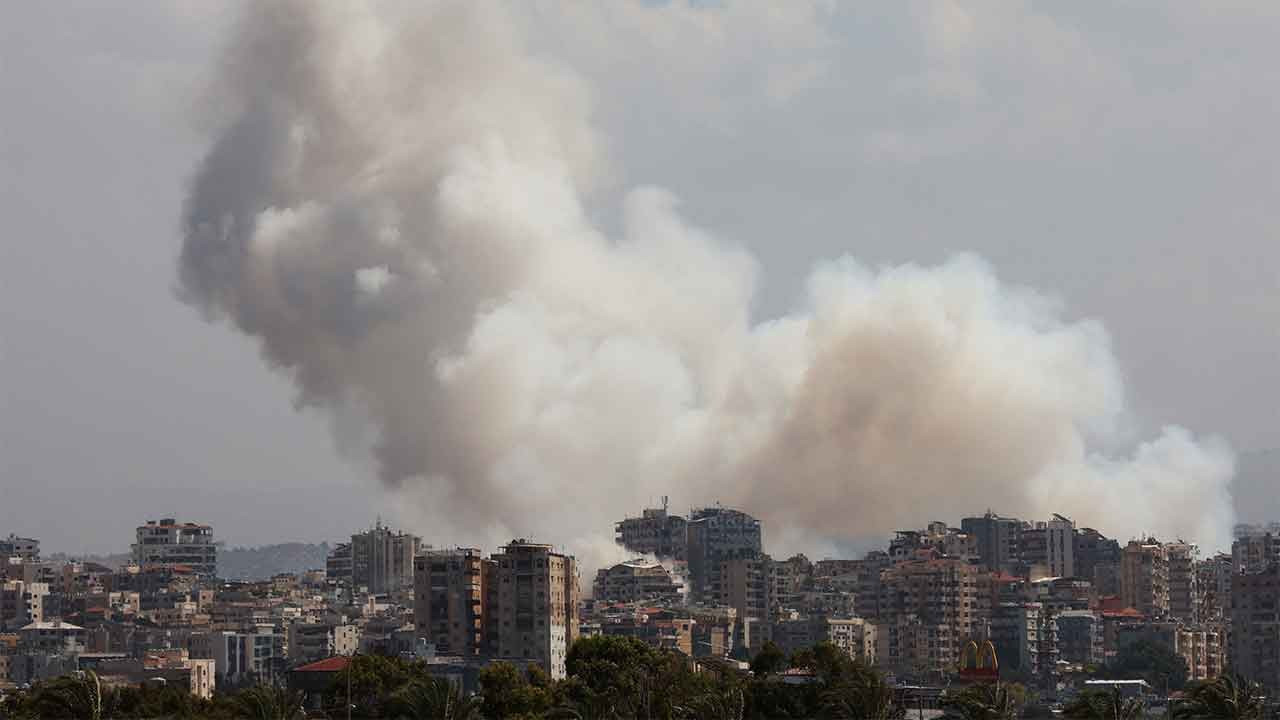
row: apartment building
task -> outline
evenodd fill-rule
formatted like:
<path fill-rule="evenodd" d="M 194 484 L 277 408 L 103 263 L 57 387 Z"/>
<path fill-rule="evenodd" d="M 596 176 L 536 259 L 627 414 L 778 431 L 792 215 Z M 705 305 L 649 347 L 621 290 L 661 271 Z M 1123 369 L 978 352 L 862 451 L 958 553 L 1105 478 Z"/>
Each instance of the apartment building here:
<path fill-rule="evenodd" d="M 1196 581 L 1199 592 L 1198 598 L 1199 604 L 1198 615 L 1203 623 L 1226 623 L 1230 618 L 1232 577 L 1235 573 L 1231 554 L 1220 553 L 1196 563 Z"/>
<path fill-rule="evenodd" d="M 271 683 L 286 660 L 284 649 L 285 636 L 270 625 L 261 625 L 250 631 L 223 631 L 214 633 L 210 643 L 217 683 L 234 686 L 249 683 Z"/>
<path fill-rule="evenodd" d="M 881 574 L 893 564 L 887 553 L 883 551 L 870 551 L 858 562 L 853 572 L 853 584 L 855 616 L 878 621 L 881 616 L 880 604 L 882 587 Z"/>
<path fill-rule="evenodd" d="M 1078 528 L 1075 536 L 1076 546 L 1074 554 L 1075 571 L 1074 576 L 1092 581 L 1101 594 L 1118 594 L 1118 572 L 1121 556 L 1121 547 L 1116 540 L 1108 538 L 1093 528 Z M 1100 569 L 1103 576 L 1100 584 L 1099 573 Z M 1115 582 L 1108 583 L 1109 578 L 1115 578 Z"/>
<path fill-rule="evenodd" d="M 1105 661 L 1103 621 L 1100 615 L 1091 610 L 1065 610 L 1057 614 L 1058 646 L 1060 660 L 1085 666 L 1090 665 L 1100 665 Z"/>
<path fill-rule="evenodd" d="M 555 552 L 551 546 L 517 539 L 491 556 L 493 563 L 486 582 L 492 577 L 493 585 L 487 593 L 491 618 L 485 626 L 490 629 L 490 647 L 497 657 L 526 659 L 540 663 L 553 679 L 560 679 L 566 676 L 565 663 L 569 648 L 578 637 L 579 627 L 578 607 L 580 582 L 574 557 Z"/>
<path fill-rule="evenodd" d="M 1232 547 L 1232 557 L 1236 572 L 1242 573 L 1257 572 L 1279 563 L 1280 559 L 1280 534 L 1269 532 L 1250 532 L 1241 535 L 1234 540 Z M 1251 529 L 1259 526 L 1244 526 Z M 1240 531 L 1239 525 L 1236 532 Z"/>
<path fill-rule="evenodd" d="M 753 618 L 769 621 L 772 603 L 771 582 L 774 562 L 768 555 L 761 553 L 722 560 L 709 588 L 708 599 L 715 604 L 732 608 L 736 611 L 738 619 Z"/>
<path fill-rule="evenodd" d="M 1232 579 L 1231 601 L 1230 660 L 1233 671 L 1262 684 L 1272 692 L 1280 691 L 1280 565 L 1270 564 L 1261 571 L 1234 575 Z"/>
<path fill-rule="evenodd" d="M 930 669 L 938 671 L 957 665 L 963 645 L 971 638 L 982 635 L 986 632 L 985 622 L 990 606 L 989 574 L 962 559 L 942 557 L 932 550 L 920 550 L 915 557 L 881 572 L 881 587 L 879 609 L 881 619 L 890 621 L 891 627 L 904 628 L 893 619 L 908 616 L 918 617 L 921 626 L 938 635 L 931 640 Z"/>
<path fill-rule="evenodd" d="M 630 603 L 643 601 L 647 602 L 670 603 L 679 602 L 683 597 L 682 586 L 676 582 L 671 573 L 660 563 L 637 559 L 600 569 L 594 581 L 592 597 L 597 601 Z"/>
<path fill-rule="evenodd" d="M 1120 595 L 1123 604 L 1139 611 L 1149 619 L 1163 619 L 1169 615 L 1170 607 L 1168 557 L 1164 546 L 1153 539 L 1130 541 L 1123 550 L 1121 562 Z"/>
<path fill-rule="evenodd" d="M 39 542 L 37 539 L 20 537 L 11 533 L 7 538 L 0 538 L 0 561 L 13 557 L 26 562 L 38 562 L 40 558 Z"/>
<path fill-rule="evenodd" d="M 1056 665 L 1059 658 L 1058 631 L 1055 614 L 1039 603 L 1002 603 L 992 610 L 988 637 L 996 650 L 1001 668 L 1018 672 L 1039 679 L 1056 671 Z"/>
<path fill-rule="evenodd" d="M 953 646 L 954 632 L 950 625 L 931 622 L 915 614 L 905 613 L 895 615 L 876 623 L 876 664 L 901 677 L 913 680 L 936 681 L 943 679 L 959 664 L 959 653 Z"/>
<path fill-rule="evenodd" d="M 856 618 L 822 618 L 817 621 L 820 625 L 822 639 L 824 639 L 843 651 L 852 659 L 867 664 L 875 663 L 876 645 L 876 626 L 871 620 Z"/>
<path fill-rule="evenodd" d="M 1196 568 L 1199 558 L 1199 551 L 1197 545 L 1181 542 L 1165 543 L 1168 572 L 1169 616 L 1188 624 L 1199 623 L 1200 593 Z"/>
<path fill-rule="evenodd" d="M 193 523 L 178 523 L 174 518 L 166 518 L 158 521 L 149 521 L 144 525 L 136 528 L 136 540 L 132 547 L 132 561 L 138 566 L 156 566 L 170 568 L 183 565 L 199 576 L 214 577 L 217 572 L 217 551 L 211 526 Z"/>
<path fill-rule="evenodd" d="M 420 538 L 408 533 L 392 531 L 379 521 L 374 528 L 351 536 L 352 585 L 365 588 L 372 594 L 384 594 L 411 588 L 414 581 L 414 558 L 420 550 Z"/>
<path fill-rule="evenodd" d="M 0 583 L 0 629 L 18 629 L 28 624 L 42 622 L 45 618 L 45 604 L 50 595 L 50 586 L 46 583 L 34 582 L 30 583 L 19 580 L 11 580 Z"/>
<path fill-rule="evenodd" d="M 1020 553 L 1020 539 L 1023 522 L 1015 518 L 1001 517 L 989 511 L 984 516 L 964 518 L 961 522 L 961 531 L 975 537 L 977 552 L 980 562 L 990 570 L 1014 573 Z"/>
<path fill-rule="evenodd" d="M 762 552 L 762 534 L 759 520 L 741 511 L 717 506 L 696 510 L 692 513 L 687 526 L 687 557 L 690 580 L 691 599 L 696 602 L 715 602 L 715 594 L 712 589 L 715 575 L 719 572 L 722 561 L 733 558 L 757 556 Z"/>
<path fill-rule="evenodd" d="M 346 584 L 351 582 L 353 573 L 352 568 L 352 546 L 350 542 L 337 544 L 326 556 L 325 576 L 327 581 Z"/>
<path fill-rule="evenodd" d="M 661 508 L 645 508 L 640 517 L 623 519 L 615 524 L 616 542 L 630 552 L 654 556 L 661 559 L 685 560 L 686 556 L 687 538 L 687 520 L 681 516 L 668 513 L 668 498 L 664 495 Z"/>
<path fill-rule="evenodd" d="M 1074 577 L 1076 573 L 1075 551 L 1076 547 L 1076 527 L 1073 521 L 1061 515 L 1056 514 L 1046 523 L 1045 532 L 1047 543 L 1047 561 L 1050 577 Z"/>
<path fill-rule="evenodd" d="M 350 655 L 357 649 L 359 640 L 359 629 L 356 625 L 319 622 L 296 621 L 288 624 L 286 631 L 286 649 L 289 660 L 294 663 L 305 662 L 338 655 Z"/>
<path fill-rule="evenodd" d="M 1225 664 L 1223 637 L 1221 629 L 1211 626 L 1189 626 L 1173 620 L 1128 625 L 1118 628 L 1116 634 L 1116 649 L 1123 649 L 1126 645 L 1139 640 L 1144 640 L 1162 647 L 1169 651 L 1182 657 L 1188 668 L 1187 680 L 1200 681 L 1215 678 L 1222 672 Z"/>
<path fill-rule="evenodd" d="M 783 608 L 798 609 L 805 603 L 805 590 L 811 587 L 813 575 L 813 565 L 804 554 L 797 554 L 790 558 L 772 563 L 769 576 L 768 603 L 770 610 Z"/>
<path fill-rule="evenodd" d="M 469 656 L 484 652 L 485 608 L 487 596 L 485 590 L 485 564 L 493 562 L 483 558 L 479 549 L 472 548 L 458 548 L 451 550 L 428 551 L 414 558 L 414 619 L 417 636 L 426 639 L 439 653 Z"/>

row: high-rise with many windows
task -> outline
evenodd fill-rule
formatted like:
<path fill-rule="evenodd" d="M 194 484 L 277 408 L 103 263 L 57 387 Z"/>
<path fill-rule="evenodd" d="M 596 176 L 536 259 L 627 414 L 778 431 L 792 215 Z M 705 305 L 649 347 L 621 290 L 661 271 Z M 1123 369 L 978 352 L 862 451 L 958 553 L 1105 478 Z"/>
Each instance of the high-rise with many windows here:
<path fill-rule="evenodd" d="M 414 559 L 414 618 L 417 636 L 425 639 L 440 653 L 469 656 L 480 654 L 484 651 L 485 591 L 485 564 L 494 562 L 482 557 L 480 550 L 471 548 L 459 548 L 451 550 L 427 551 Z"/>
<path fill-rule="evenodd" d="M 486 589 L 489 616 L 486 623 L 490 652 L 495 657 L 537 660 L 554 680 L 566 677 L 565 664 L 569 649 L 579 634 L 578 600 L 580 595 L 577 564 L 574 557 L 555 552 L 551 546 L 517 539 L 490 557 L 492 562 L 484 582 L 493 584 Z"/>
<path fill-rule="evenodd" d="M 420 539 L 415 535 L 393 531 L 378 522 L 373 529 L 351 536 L 351 552 L 352 584 L 357 587 L 364 586 L 373 594 L 389 593 L 412 587 L 414 575 L 414 558 L 420 549 Z"/>

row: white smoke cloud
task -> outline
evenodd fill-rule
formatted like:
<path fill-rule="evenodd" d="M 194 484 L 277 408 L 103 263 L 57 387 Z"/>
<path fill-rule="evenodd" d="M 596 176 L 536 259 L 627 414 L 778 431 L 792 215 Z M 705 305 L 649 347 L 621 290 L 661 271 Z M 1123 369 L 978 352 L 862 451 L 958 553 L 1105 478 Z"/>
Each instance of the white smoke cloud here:
<path fill-rule="evenodd" d="M 364 417 L 375 430 L 374 455 L 384 482 L 402 489 L 435 540 L 492 545 L 520 534 L 606 557 L 592 538 L 611 538 L 612 522 L 663 493 L 692 504 L 720 499 L 756 514 L 801 550 L 992 507 L 1034 518 L 1060 511 L 1117 536 L 1147 531 L 1219 547 L 1229 539 L 1232 455 L 1225 445 L 1174 427 L 1132 449 L 1119 371 L 1104 330 L 1095 322 L 1067 320 L 1055 302 L 1031 290 L 1002 285 L 980 259 L 961 255 L 938 267 L 867 268 L 848 256 L 815 268 L 802 308 L 763 323 L 751 317 L 759 265 L 745 250 L 686 223 L 672 194 L 658 188 L 638 188 L 626 196 L 620 237 L 606 237 L 586 207 L 604 165 L 602 142 L 591 122 L 590 92 L 573 72 L 523 50 L 519 23 L 500 6 L 476 3 L 443 4 L 386 15 L 362 7 L 295 2 L 251 5 L 233 42 L 215 103 L 231 112 L 195 178 L 186 209 L 180 281 L 184 299 L 259 339 L 267 360 L 295 378 L 301 404 Z"/>

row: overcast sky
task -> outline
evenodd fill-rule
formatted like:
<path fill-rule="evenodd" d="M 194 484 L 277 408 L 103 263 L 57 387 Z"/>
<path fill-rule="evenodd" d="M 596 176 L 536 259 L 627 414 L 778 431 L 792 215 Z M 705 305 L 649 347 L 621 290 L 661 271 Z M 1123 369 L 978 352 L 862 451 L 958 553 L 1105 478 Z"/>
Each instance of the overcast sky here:
<path fill-rule="evenodd" d="M 607 189 L 591 206 L 606 227 L 615 221 L 618 196 L 638 184 L 671 188 L 691 220 L 753 249 L 765 269 L 758 315 L 780 314 L 799 295 L 801 279 L 816 260 L 848 252 L 869 263 L 938 262 L 959 251 L 977 252 L 1006 280 L 1060 297 L 1069 318 L 1098 318 L 1111 333 L 1138 421 L 1148 431 L 1169 422 L 1228 439 L 1253 474 L 1238 481 L 1238 509 L 1245 520 L 1280 519 L 1257 454 L 1280 446 L 1280 244 L 1271 207 L 1278 192 L 1274 69 L 1280 65 L 1280 7 L 1273 3 L 1128 3 L 1119 8 L 1077 4 L 957 3 L 730 3 L 706 6 L 536 3 L 521 6 L 533 47 L 582 73 L 591 87 L 611 159 Z M 169 515 L 212 523 L 218 536 L 234 544 L 335 540 L 381 515 L 397 519 L 397 497 L 379 488 L 368 460 L 336 449 L 325 416 L 294 410 L 292 385 L 262 362 L 252 341 L 205 320 L 173 296 L 181 204 L 218 110 L 202 101 L 236 8 L 229 3 L 57 3 L 0 4 L 0 531 L 39 537 L 51 551 L 122 550 L 139 521 Z"/>

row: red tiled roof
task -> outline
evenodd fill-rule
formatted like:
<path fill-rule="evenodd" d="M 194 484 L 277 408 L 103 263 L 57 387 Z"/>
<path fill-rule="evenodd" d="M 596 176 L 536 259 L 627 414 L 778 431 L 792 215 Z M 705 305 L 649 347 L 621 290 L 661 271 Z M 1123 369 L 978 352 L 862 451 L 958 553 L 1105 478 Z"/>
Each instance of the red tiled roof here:
<path fill-rule="evenodd" d="M 339 672 L 343 670 L 349 665 L 350 658 L 346 656 L 335 656 L 295 668 L 293 672 Z"/>

